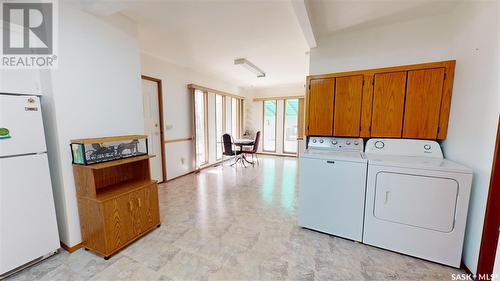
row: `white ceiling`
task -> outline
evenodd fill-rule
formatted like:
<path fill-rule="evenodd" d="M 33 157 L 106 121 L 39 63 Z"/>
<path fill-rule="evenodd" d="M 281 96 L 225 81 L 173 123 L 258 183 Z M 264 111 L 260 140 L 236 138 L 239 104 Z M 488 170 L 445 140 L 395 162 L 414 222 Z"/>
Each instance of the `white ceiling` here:
<path fill-rule="evenodd" d="M 147 2 L 124 9 L 121 13 L 140 24 L 139 32 L 141 48 L 145 52 L 174 63 L 214 74 L 241 87 L 268 87 L 303 82 L 308 71 L 309 56 L 305 54 L 309 49 L 289 1 L 199 1 L 161 1 Z M 258 78 L 248 70 L 233 63 L 236 58 L 246 58 L 267 73 L 265 78 Z"/>
<path fill-rule="evenodd" d="M 379 24 L 394 24 L 398 22 L 445 13 L 451 10 L 460 1 L 440 0 L 78 0 L 84 9 L 100 16 L 106 16 L 119 11 L 139 24 L 139 37 L 142 51 L 170 62 L 214 75 L 243 88 L 260 88 L 293 85 L 303 85 L 309 66 L 309 56 L 305 54 L 318 38 L 342 31 L 364 28 Z M 246 58 L 266 72 L 266 78 L 258 78 L 251 72 L 233 63 L 236 58 Z"/>
<path fill-rule="evenodd" d="M 364 28 L 378 24 L 391 24 L 399 22 L 418 18 L 431 16 L 447 12 L 457 5 L 459 1 L 453 0 L 307 0 L 307 4 L 312 22 L 313 29 L 316 37 L 320 37 L 344 30 L 358 28 Z"/>

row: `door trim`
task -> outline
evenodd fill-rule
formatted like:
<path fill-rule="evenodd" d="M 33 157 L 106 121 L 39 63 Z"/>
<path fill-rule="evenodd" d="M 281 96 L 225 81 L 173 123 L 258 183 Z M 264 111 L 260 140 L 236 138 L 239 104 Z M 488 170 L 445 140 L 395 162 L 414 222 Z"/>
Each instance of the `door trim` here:
<path fill-rule="evenodd" d="M 164 126 L 163 101 L 162 81 L 163 80 L 144 75 L 141 75 L 141 79 L 144 80 L 153 81 L 151 82 L 156 82 L 158 86 L 158 100 L 159 108 L 160 130 L 160 137 L 161 149 L 162 171 L 163 182 L 167 182 L 166 163 L 165 148 L 164 141 L 165 143 Z"/>
<path fill-rule="evenodd" d="M 477 274 L 492 274 L 495 261 L 497 245 L 500 233 L 500 204 L 497 199 L 500 198 L 500 117 L 499 119 L 494 156 L 491 175 L 489 191 L 484 223 L 481 243 L 478 263 Z"/>

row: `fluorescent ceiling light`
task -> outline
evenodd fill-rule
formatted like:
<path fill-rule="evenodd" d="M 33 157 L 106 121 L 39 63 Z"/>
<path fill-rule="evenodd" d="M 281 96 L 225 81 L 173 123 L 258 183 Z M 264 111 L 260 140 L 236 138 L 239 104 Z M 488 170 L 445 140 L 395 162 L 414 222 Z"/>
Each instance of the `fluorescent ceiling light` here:
<path fill-rule="evenodd" d="M 257 75 L 258 78 L 264 77 L 266 76 L 265 72 L 246 59 L 245 58 L 241 58 L 239 59 L 235 59 L 234 62 L 235 65 L 241 65 L 246 68 L 252 72 Z"/>

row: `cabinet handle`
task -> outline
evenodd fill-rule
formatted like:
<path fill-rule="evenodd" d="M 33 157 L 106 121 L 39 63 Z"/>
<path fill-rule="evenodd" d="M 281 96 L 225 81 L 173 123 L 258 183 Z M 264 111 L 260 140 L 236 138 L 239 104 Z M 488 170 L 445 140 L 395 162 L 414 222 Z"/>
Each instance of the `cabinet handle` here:
<path fill-rule="evenodd" d="M 141 207 L 142 203 L 141 205 L 141 198 L 137 198 L 138 202 L 138 206 Z"/>
<path fill-rule="evenodd" d="M 130 211 L 133 211 L 133 202 L 131 201 L 127 202 L 129 203 L 129 207 Z"/>

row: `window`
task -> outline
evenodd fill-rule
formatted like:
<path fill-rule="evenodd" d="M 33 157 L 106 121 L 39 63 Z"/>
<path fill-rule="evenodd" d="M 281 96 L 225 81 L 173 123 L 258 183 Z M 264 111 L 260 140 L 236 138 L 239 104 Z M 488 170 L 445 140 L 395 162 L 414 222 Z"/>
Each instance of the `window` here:
<path fill-rule="evenodd" d="M 195 90 L 194 98 L 195 106 L 196 142 L 196 163 L 198 167 L 208 162 L 207 145 L 207 136 L 206 111 L 206 93 L 199 90 Z"/>
<path fill-rule="evenodd" d="M 223 96 L 221 95 L 216 94 L 215 99 L 215 103 L 216 125 L 216 141 L 217 145 L 216 150 L 216 160 L 217 160 L 221 159 L 222 155 L 222 149 L 221 138 L 223 134 Z"/>
<path fill-rule="evenodd" d="M 237 104 L 236 98 L 231 98 L 231 131 L 234 139 L 239 138 L 239 135 L 237 127 Z"/>
<path fill-rule="evenodd" d="M 265 151 L 276 152 L 276 120 L 277 100 L 267 100 L 263 102 L 263 150 Z"/>
<path fill-rule="evenodd" d="M 283 130 L 283 153 L 297 153 L 297 147 L 298 127 L 299 105 L 299 99 L 284 99 L 284 118 L 283 123 L 284 121 Z"/>
<path fill-rule="evenodd" d="M 241 125 L 241 116 L 242 111 L 240 107 L 242 104 L 241 99 L 236 96 L 198 86 L 191 85 L 187 87 L 191 90 L 193 95 L 194 113 L 195 154 L 196 160 L 196 170 L 222 160 L 223 150 L 221 140 L 223 134 L 228 133 L 234 138 L 240 137 Z"/>

